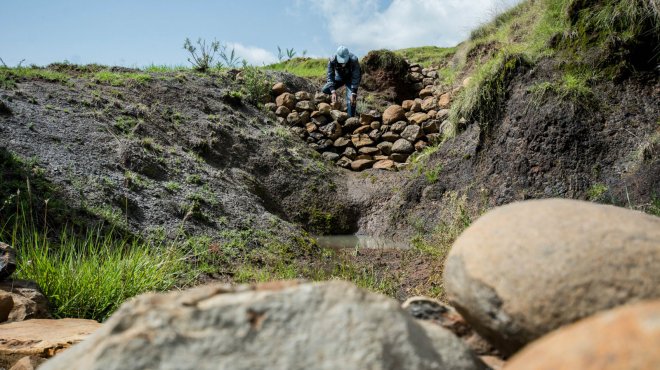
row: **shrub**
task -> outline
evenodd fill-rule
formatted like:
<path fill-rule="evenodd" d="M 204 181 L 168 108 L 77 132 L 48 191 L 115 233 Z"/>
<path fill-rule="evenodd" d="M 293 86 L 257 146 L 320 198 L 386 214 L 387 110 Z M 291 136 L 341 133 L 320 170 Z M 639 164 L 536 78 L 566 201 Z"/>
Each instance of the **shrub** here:
<path fill-rule="evenodd" d="M 212 65 L 216 55 L 220 48 L 220 44 L 216 39 L 207 46 L 206 40 L 199 38 L 196 43 L 197 46 L 193 45 L 190 39 L 186 38 L 184 42 L 183 48 L 190 53 L 191 57 L 187 59 L 193 66 L 193 68 L 201 72 L 206 72 Z"/>
<path fill-rule="evenodd" d="M 267 101 L 270 95 L 270 91 L 272 84 L 272 82 L 266 74 L 258 68 L 253 66 L 250 66 L 244 63 L 241 73 L 243 80 L 243 88 L 246 99 L 249 103 L 256 104 L 262 103 Z"/>

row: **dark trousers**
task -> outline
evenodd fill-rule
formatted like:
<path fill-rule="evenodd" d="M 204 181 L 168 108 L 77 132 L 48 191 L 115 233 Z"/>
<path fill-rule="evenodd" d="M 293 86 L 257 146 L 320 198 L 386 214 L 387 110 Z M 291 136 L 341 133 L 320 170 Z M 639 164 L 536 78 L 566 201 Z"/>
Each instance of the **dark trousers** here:
<path fill-rule="evenodd" d="M 336 80 L 333 82 L 329 82 L 324 85 L 321 91 L 326 94 L 331 94 L 334 85 L 335 91 L 346 84 L 340 80 Z M 347 111 L 349 117 L 354 117 L 356 113 L 354 107 L 352 107 L 350 98 L 352 93 L 351 89 L 346 85 L 346 97 Z"/>

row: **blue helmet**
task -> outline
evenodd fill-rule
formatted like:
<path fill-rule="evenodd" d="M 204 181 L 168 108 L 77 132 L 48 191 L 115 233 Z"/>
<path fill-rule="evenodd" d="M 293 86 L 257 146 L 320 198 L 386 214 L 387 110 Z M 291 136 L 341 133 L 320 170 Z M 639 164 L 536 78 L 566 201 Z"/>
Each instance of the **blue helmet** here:
<path fill-rule="evenodd" d="M 336 58 L 338 63 L 342 64 L 347 63 L 350 57 L 350 53 L 348 49 L 344 46 L 339 46 L 339 47 L 336 52 Z"/>

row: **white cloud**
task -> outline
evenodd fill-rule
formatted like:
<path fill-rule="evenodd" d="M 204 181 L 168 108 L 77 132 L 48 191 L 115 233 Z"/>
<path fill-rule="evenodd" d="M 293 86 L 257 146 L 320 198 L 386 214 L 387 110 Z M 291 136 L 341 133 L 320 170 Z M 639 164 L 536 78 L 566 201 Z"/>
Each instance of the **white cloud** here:
<path fill-rule="evenodd" d="M 277 57 L 272 53 L 264 49 L 258 47 L 248 46 L 238 43 L 227 43 L 227 52 L 230 53 L 232 49 L 235 51 L 235 55 L 237 56 L 239 60 L 245 59 L 249 64 L 256 65 L 260 66 L 264 64 L 270 64 L 274 63 L 278 61 Z"/>
<path fill-rule="evenodd" d="M 308 0 L 322 12 L 332 39 L 335 43 L 346 45 L 350 48 L 365 51 L 382 48 L 396 49 L 423 45 L 452 46 L 465 39 L 473 28 L 492 17 L 494 13 L 521 0 L 393 0 L 385 9 L 378 9 L 378 0 Z"/>

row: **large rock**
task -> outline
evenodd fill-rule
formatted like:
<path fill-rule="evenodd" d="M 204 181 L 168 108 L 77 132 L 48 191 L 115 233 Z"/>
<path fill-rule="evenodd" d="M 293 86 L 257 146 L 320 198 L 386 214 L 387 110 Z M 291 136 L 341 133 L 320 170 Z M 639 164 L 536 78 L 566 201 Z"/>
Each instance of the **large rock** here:
<path fill-rule="evenodd" d="M 99 328 L 101 324 L 93 320 L 71 319 L 52 320 L 48 319 L 35 319 L 20 322 L 8 323 L 0 325 L 0 368 L 8 368 L 18 361 L 26 356 L 31 356 L 43 358 L 49 358 L 66 350 L 73 345 L 81 341 Z"/>
<path fill-rule="evenodd" d="M 400 139 L 400 136 L 393 132 L 389 131 L 387 132 L 386 132 L 380 137 L 384 140 L 390 142 L 395 142 Z"/>
<path fill-rule="evenodd" d="M 395 162 L 391 160 L 387 159 L 383 159 L 385 160 L 380 160 L 373 164 L 373 168 L 376 169 L 388 170 L 392 171 L 396 169 Z"/>
<path fill-rule="evenodd" d="M 293 110 L 295 106 L 296 102 L 294 95 L 290 93 L 283 93 L 276 97 L 276 103 L 278 107 L 283 106 L 287 107 L 289 110 Z"/>
<path fill-rule="evenodd" d="M 442 94 L 438 99 L 438 107 L 441 109 L 447 109 L 450 107 L 451 101 L 451 94 L 449 93 L 444 93 L 446 94 Z"/>
<path fill-rule="evenodd" d="M 341 125 L 337 122 L 332 122 L 324 126 L 320 127 L 319 126 L 319 131 L 329 138 L 333 140 L 333 141 L 340 137 L 342 133 L 342 129 Z"/>
<path fill-rule="evenodd" d="M 287 89 L 284 83 L 280 82 L 277 83 L 273 85 L 271 90 L 273 96 L 279 96 L 284 93 L 287 92 Z"/>
<path fill-rule="evenodd" d="M 308 101 L 312 99 L 311 95 L 309 92 L 303 91 L 299 91 L 295 93 L 295 99 L 298 101 Z"/>
<path fill-rule="evenodd" d="M 294 111 L 294 112 L 288 114 L 286 118 L 287 123 L 292 126 L 296 126 L 301 124 L 303 122 L 302 121 L 299 114 L 298 113 Z"/>
<path fill-rule="evenodd" d="M 427 96 L 423 101 L 421 105 L 422 110 L 427 111 L 427 112 L 436 108 L 437 106 L 437 100 L 432 96 Z"/>
<path fill-rule="evenodd" d="M 413 144 L 409 141 L 405 139 L 398 139 L 393 145 L 391 149 L 392 153 L 398 153 L 409 154 L 413 152 L 414 150 Z"/>
<path fill-rule="evenodd" d="M 347 147 L 350 143 L 351 145 L 351 140 L 342 136 L 334 141 L 333 146 L 337 147 L 338 148 L 342 148 Z"/>
<path fill-rule="evenodd" d="M 0 283 L 0 299 L 3 303 L 0 306 L 0 317 L 6 319 L 1 321 L 13 322 L 41 318 L 50 318 L 48 299 L 44 296 L 36 283 L 30 281 L 20 280 L 7 280 Z M 8 299 L 11 298 L 11 303 Z"/>
<path fill-rule="evenodd" d="M 353 135 L 351 139 L 354 147 L 358 149 L 362 147 L 369 146 L 374 144 L 373 140 L 367 135 L 365 134 L 360 134 L 358 135 Z"/>
<path fill-rule="evenodd" d="M 290 109 L 285 106 L 280 106 L 276 109 L 275 114 L 279 117 L 285 118 L 291 113 Z"/>
<path fill-rule="evenodd" d="M 362 171 L 366 169 L 371 168 L 375 162 L 369 155 L 362 155 L 365 157 L 358 156 L 356 160 L 351 163 L 351 169 L 354 171 Z"/>
<path fill-rule="evenodd" d="M 404 110 L 401 106 L 397 105 L 390 105 L 384 112 L 382 116 L 382 120 L 383 124 L 388 125 L 392 124 L 398 121 L 404 120 L 406 119 Z"/>
<path fill-rule="evenodd" d="M 314 111 L 315 107 L 313 103 L 312 102 L 307 100 L 304 100 L 297 103 L 296 102 L 295 108 L 300 111 Z"/>
<path fill-rule="evenodd" d="M 346 121 L 349 117 L 347 113 L 339 110 L 332 110 L 330 113 L 331 116 L 333 120 L 340 122 L 340 123 Z"/>
<path fill-rule="evenodd" d="M 619 308 L 601 313 L 560 329 L 532 343 L 511 359 L 506 368 L 512 370 L 525 370 L 529 369 L 542 370 L 569 369 L 592 370 L 643 369 L 660 369 L 660 301 L 652 301 Z"/>
<path fill-rule="evenodd" d="M 427 113 L 423 113 L 419 112 L 421 113 L 416 113 L 410 116 L 409 121 L 414 124 L 416 125 L 420 125 L 424 122 L 430 119 L 430 118 Z"/>
<path fill-rule="evenodd" d="M 322 114 L 330 114 L 331 110 L 332 112 L 332 108 L 329 104 L 325 103 L 321 102 L 323 103 L 319 103 L 317 106 L 318 111 Z"/>
<path fill-rule="evenodd" d="M 4 280 L 10 276 L 14 272 L 16 268 L 16 257 L 14 249 L 9 245 L 5 243 L 0 242 L 0 281 Z"/>
<path fill-rule="evenodd" d="M 90 338 L 44 364 L 42 370 L 111 369 L 322 369 L 485 369 L 484 365 L 451 333 L 441 328 L 415 320 L 398 307 L 398 303 L 390 298 L 360 289 L 349 283 L 335 281 L 297 285 L 291 282 L 272 283 L 251 288 L 243 286 L 234 288 L 224 285 L 210 285 L 183 292 L 144 295 L 124 305 Z"/>
<path fill-rule="evenodd" d="M 377 146 L 383 154 L 387 155 L 391 154 L 392 145 L 394 145 L 392 143 L 387 141 L 380 142 Z"/>
<path fill-rule="evenodd" d="M 571 200 L 553 199 L 516 203 L 495 209 L 480 218 L 458 238 L 448 256 L 444 273 L 444 284 L 449 300 L 478 332 L 502 351 L 504 355 L 510 355 L 531 341 L 557 328 L 600 311 L 634 301 L 660 297 L 660 218 L 621 208 Z"/>
<path fill-rule="evenodd" d="M 348 118 L 344 123 L 343 126 L 347 132 L 352 132 L 356 129 L 361 126 L 360 121 L 359 119 L 355 117 L 350 117 L 352 118 Z"/>
<path fill-rule="evenodd" d="M 422 129 L 418 126 L 414 125 L 410 125 L 405 128 L 401 134 L 400 134 L 402 138 L 407 140 L 413 142 L 420 138 L 422 135 Z"/>

